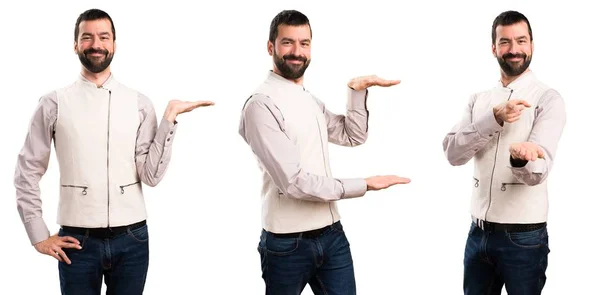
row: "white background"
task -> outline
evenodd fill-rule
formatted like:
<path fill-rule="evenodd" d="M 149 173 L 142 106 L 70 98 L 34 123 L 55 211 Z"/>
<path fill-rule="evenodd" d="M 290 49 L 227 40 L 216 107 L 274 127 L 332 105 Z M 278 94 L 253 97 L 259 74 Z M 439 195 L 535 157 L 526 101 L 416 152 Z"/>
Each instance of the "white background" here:
<path fill-rule="evenodd" d="M 441 146 L 444 136 L 457 121 L 471 93 L 492 87 L 499 78 L 499 67 L 491 52 L 491 24 L 498 13 L 511 9 L 523 12 L 532 24 L 535 48 L 531 67 L 540 79 L 563 94 L 567 108 L 567 123 L 549 181 L 550 199 L 549 233 L 551 250 L 544 294 L 590 294 L 596 289 L 598 257 L 596 230 L 600 195 L 594 184 L 600 163 L 596 155 L 599 97 L 597 89 L 598 67 L 597 15 L 590 5 L 573 1 L 526 3 L 522 1 L 390 1 L 386 3 L 374 0 L 332 5 L 325 1 L 212 1 L 193 8 L 191 4 L 172 0 L 158 5 L 143 1 L 20 1 L 0 3 L 2 117 L 3 134 L 0 177 L 0 222 L 3 231 L 1 247 L 3 269 L 0 286 L 1 294 L 59 294 L 57 262 L 51 257 L 38 254 L 30 244 L 15 206 L 14 167 L 31 117 L 41 95 L 75 81 L 80 70 L 79 61 L 73 51 L 73 30 L 77 16 L 87 8 L 102 8 L 112 16 L 117 30 L 117 51 L 111 67 L 117 80 L 150 96 L 160 117 L 169 99 L 214 100 L 217 105 L 180 116 L 171 164 L 163 181 L 155 188 L 145 187 L 150 235 L 150 265 L 145 294 L 264 294 L 257 248 L 260 231 L 260 174 L 253 154 L 238 134 L 239 113 L 244 102 L 273 66 L 266 50 L 270 21 L 281 9 L 297 9 L 309 16 L 313 29 L 312 63 L 306 73 L 305 86 L 324 101 L 331 111 L 345 112 L 347 82 L 351 77 L 373 74 L 403 82 L 393 88 L 372 88 L 368 104 L 371 113 L 370 136 L 366 144 L 357 148 L 330 147 L 330 158 L 335 177 L 364 177 L 380 174 L 396 174 L 413 179 L 412 183 L 339 203 L 342 220 L 352 247 L 359 294 L 462 294 L 462 260 L 469 223 L 472 162 L 458 168 L 448 165 Z M 41 182 L 44 217 L 53 234 L 59 229 L 55 223 L 58 200 L 58 167 L 53 150 L 49 169 Z M 304 294 L 312 294 L 307 286 Z"/>

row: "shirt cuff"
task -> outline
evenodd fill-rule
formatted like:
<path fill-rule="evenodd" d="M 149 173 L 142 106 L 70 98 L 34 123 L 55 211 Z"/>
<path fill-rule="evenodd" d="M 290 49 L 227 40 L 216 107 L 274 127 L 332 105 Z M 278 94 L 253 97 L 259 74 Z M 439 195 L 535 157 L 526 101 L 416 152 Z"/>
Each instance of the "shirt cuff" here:
<path fill-rule="evenodd" d="M 488 113 L 479 120 L 474 123 L 474 126 L 481 136 L 486 137 L 493 137 L 495 133 L 499 133 L 504 128 L 500 125 L 499 125 L 495 118 L 493 111 L 490 110 Z"/>
<path fill-rule="evenodd" d="M 367 110 L 367 106 L 366 104 L 368 95 L 368 91 L 369 90 L 365 89 L 359 91 L 353 90 L 354 89 L 348 87 L 348 94 L 347 109 L 352 110 Z"/>
<path fill-rule="evenodd" d="M 50 234 L 46 224 L 45 223 L 42 217 L 31 220 L 24 224 L 27 233 L 29 238 L 32 245 L 34 245 L 49 238 Z"/>
<path fill-rule="evenodd" d="M 171 145 L 173 141 L 173 138 L 175 135 L 178 125 L 177 123 L 173 123 L 169 121 L 164 118 L 162 118 L 162 119 L 155 137 L 155 141 L 156 141 L 166 147 Z"/>
<path fill-rule="evenodd" d="M 509 167 L 513 172 L 518 174 L 521 175 L 542 174 L 543 174 L 545 166 L 546 166 L 545 159 L 538 159 L 535 161 L 528 161 L 526 165 L 522 167 L 517 167 L 509 166 Z"/>
<path fill-rule="evenodd" d="M 364 196 L 367 190 L 367 185 L 364 179 L 359 178 L 357 179 L 343 179 L 339 180 L 342 184 L 344 190 L 344 194 L 342 195 L 341 199 L 355 198 Z"/>

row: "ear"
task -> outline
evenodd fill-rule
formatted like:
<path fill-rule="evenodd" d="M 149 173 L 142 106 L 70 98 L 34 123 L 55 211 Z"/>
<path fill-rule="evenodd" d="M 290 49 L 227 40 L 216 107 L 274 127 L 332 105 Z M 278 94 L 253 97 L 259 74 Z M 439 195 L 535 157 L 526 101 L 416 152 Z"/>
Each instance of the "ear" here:
<path fill-rule="evenodd" d="M 270 41 L 268 41 L 267 44 L 267 49 L 270 56 L 273 56 L 274 52 L 274 44 Z"/>
<path fill-rule="evenodd" d="M 491 47 L 493 56 L 497 58 L 496 49 L 496 45 L 494 44 L 493 43 Z"/>
<path fill-rule="evenodd" d="M 532 39 L 531 44 L 531 55 L 533 55 L 534 49 L 534 43 Z"/>
<path fill-rule="evenodd" d="M 78 49 L 78 45 L 76 41 L 74 42 L 74 46 L 73 50 L 74 48 L 74 53 L 76 53 L 77 55 Z"/>

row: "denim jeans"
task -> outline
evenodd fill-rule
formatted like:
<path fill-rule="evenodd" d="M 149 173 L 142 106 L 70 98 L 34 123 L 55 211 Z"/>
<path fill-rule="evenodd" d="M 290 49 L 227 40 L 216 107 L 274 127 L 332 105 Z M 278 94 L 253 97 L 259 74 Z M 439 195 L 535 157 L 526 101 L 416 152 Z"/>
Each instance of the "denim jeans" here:
<path fill-rule="evenodd" d="M 500 295 L 503 285 L 509 295 L 528 295 L 541 294 L 546 281 L 545 273 L 548 263 L 549 250 L 547 228 L 543 228 L 525 232 L 508 232 L 504 231 L 492 232 L 486 232 L 472 223 L 465 248 L 464 263 L 464 295 Z"/>
<path fill-rule="evenodd" d="M 61 290 L 63 295 L 101 295 L 102 280 L 104 276 L 108 295 L 135 295 L 142 294 L 145 284 L 149 261 L 148 233 L 147 224 L 139 228 L 128 231 L 109 239 L 103 239 L 71 233 L 61 229 L 58 236 L 71 236 L 77 239 L 82 247 L 82 250 L 72 249 L 63 249 L 67 256 L 71 261 L 70 265 L 63 262 L 58 263 Z"/>
<path fill-rule="evenodd" d="M 349 243 L 344 233 L 342 225 L 338 222 L 330 226 L 320 236 L 313 238 L 279 238 L 268 232 L 263 230 L 261 236 L 258 248 L 260 254 L 262 271 L 262 277 L 265 283 L 267 295 L 299 295 L 308 283 L 314 294 L 343 295 L 356 295 L 356 290 L 353 263 Z"/>

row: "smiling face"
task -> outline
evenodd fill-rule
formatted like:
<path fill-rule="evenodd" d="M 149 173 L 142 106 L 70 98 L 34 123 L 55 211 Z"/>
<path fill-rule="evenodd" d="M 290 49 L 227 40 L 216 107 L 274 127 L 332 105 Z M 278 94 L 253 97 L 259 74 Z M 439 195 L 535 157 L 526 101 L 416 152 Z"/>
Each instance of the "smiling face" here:
<path fill-rule="evenodd" d="M 108 69 L 114 56 L 115 44 L 112 29 L 112 24 L 110 20 L 103 17 L 102 19 L 83 21 L 79 24 L 79 33 L 75 45 L 75 51 L 79 58 L 82 65 L 90 72 L 95 73 L 99 73 Z"/>
<path fill-rule="evenodd" d="M 500 25 L 496 27 L 496 38 L 492 47 L 493 54 L 496 58 L 504 74 L 508 77 L 513 77 L 518 76 L 527 70 L 531 62 L 534 46 L 529 31 L 528 23 L 522 21 L 509 25 Z"/>
<path fill-rule="evenodd" d="M 270 41 L 268 43 L 268 52 L 273 57 L 274 71 L 283 77 L 290 80 L 298 80 L 302 78 L 311 61 L 311 29 L 309 25 L 290 25 L 282 24 L 277 27 L 278 33 L 274 43 Z"/>

